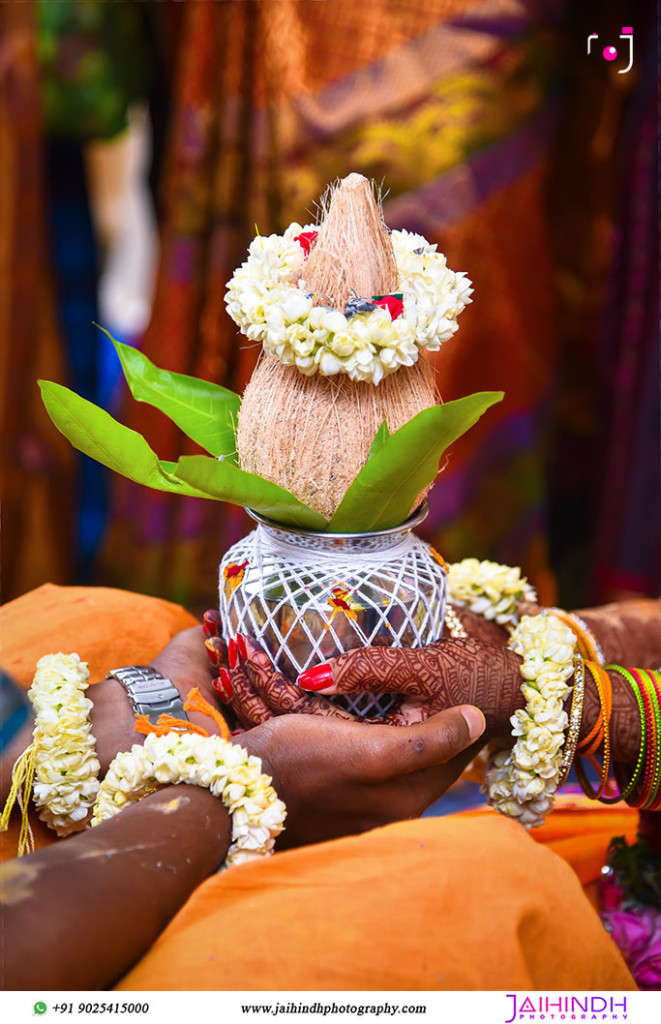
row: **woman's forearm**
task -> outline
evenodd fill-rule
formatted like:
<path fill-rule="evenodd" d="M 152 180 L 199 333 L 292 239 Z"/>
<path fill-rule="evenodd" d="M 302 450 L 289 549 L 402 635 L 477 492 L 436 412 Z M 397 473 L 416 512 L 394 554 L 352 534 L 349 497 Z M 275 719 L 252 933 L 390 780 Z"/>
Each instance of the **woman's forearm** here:
<path fill-rule="evenodd" d="M 99 826 L 33 854 L 1 865 L 5 984 L 6 989 L 83 989 L 106 988 L 118 980 L 144 953 L 194 889 L 223 861 L 230 843 L 231 820 L 223 804 L 204 789 L 183 785 L 165 787 Z"/>
<path fill-rule="evenodd" d="M 590 628 L 601 645 L 607 662 L 627 666 L 656 669 L 661 666 L 661 600 L 648 600 L 624 601 L 578 612 Z"/>

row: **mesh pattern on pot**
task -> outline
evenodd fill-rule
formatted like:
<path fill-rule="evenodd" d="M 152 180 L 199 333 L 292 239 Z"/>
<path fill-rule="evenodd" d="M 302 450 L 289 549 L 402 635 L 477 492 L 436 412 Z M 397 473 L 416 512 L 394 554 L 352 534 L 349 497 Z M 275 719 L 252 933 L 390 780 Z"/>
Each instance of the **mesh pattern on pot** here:
<path fill-rule="evenodd" d="M 220 566 L 220 610 L 225 638 L 241 632 L 258 640 L 269 653 L 275 666 L 292 680 L 308 667 L 356 647 L 373 645 L 418 647 L 436 641 L 442 633 L 445 607 L 445 572 L 428 545 L 411 533 L 388 538 L 388 547 L 375 543 L 375 538 L 366 536 L 363 544 L 353 538 L 345 544 L 317 537 L 313 547 L 308 538 L 260 526 L 226 552 Z M 361 717 L 384 716 L 399 700 L 398 694 L 351 694 L 336 701 Z"/>

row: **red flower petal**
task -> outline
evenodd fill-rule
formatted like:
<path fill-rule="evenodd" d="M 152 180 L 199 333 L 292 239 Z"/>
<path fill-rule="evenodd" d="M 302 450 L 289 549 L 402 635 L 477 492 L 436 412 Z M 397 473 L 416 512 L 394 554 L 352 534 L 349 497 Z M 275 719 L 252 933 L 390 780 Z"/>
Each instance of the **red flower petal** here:
<path fill-rule="evenodd" d="M 393 295 L 387 295 L 379 298 L 373 298 L 372 301 L 374 305 L 388 310 L 390 314 L 391 320 L 394 320 L 403 314 L 403 300 Z"/>
<path fill-rule="evenodd" d="M 318 231 L 312 231 L 310 232 L 304 232 L 294 237 L 294 241 L 297 241 L 303 249 L 306 256 L 308 256 L 312 247 L 317 240 L 318 236 Z"/>

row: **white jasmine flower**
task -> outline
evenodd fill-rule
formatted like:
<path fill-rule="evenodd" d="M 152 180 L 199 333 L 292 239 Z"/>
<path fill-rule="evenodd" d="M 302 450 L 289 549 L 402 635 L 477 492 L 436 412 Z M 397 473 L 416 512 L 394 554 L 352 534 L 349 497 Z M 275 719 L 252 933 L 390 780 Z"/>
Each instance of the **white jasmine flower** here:
<path fill-rule="evenodd" d="M 324 351 L 320 351 L 318 360 L 319 372 L 325 376 L 330 376 L 341 372 L 342 368 L 342 362 L 332 352 Z"/>
<path fill-rule="evenodd" d="M 83 695 L 88 684 L 89 670 L 77 654 L 65 655 L 61 653 L 40 658 L 29 694 L 36 715 L 34 732 L 35 754 L 35 775 L 34 800 L 42 820 L 62 836 L 74 831 L 78 822 L 85 822 L 89 811 L 89 797 L 99 791 L 96 775 L 100 767 L 95 755 L 94 742 L 87 719 L 93 703 Z"/>

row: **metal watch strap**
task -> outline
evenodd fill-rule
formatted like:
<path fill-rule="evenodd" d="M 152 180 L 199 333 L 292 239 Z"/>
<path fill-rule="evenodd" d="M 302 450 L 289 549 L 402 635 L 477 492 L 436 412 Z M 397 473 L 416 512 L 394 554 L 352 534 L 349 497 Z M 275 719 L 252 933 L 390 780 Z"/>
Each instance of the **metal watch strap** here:
<path fill-rule="evenodd" d="M 168 714 L 184 720 L 188 720 L 180 695 L 171 680 L 163 676 L 155 669 L 150 666 L 127 666 L 111 670 L 107 675 L 116 679 L 124 686 L 131 701 L 135 714 L 146 714 L 152 723 L 156 723 L 161 714 Z"/>

